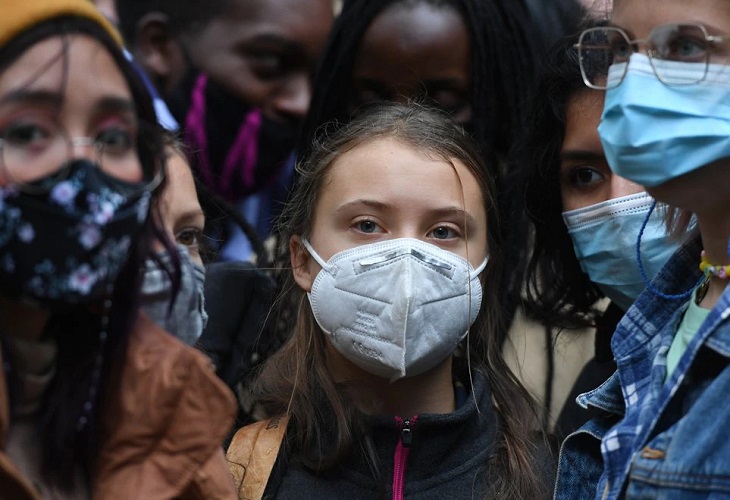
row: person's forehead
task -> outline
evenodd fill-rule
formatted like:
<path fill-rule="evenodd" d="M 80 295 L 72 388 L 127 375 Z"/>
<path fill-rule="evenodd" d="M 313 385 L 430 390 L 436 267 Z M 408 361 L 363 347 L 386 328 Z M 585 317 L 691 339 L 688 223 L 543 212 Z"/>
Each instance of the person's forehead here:
<path fill-rule="evenodd" d="M 612 23 L 633 32 L 634 36 L 644 36 L 653 28 L 659 25 L 686 22 L 704 24 L 709 27 L 730 31 L 730 3 L 725 0 L 696 0 L 690 3 L 682 0 L 614 0 L 610 18 Z"/>
<path fill-rule="evenodd" d="M 196 192 L 194 181 L 191 170 L 187 162 L 179 153 L 175 152 L 168 157 L 166 168 L 167 183 L 162 194 L 163 206 L 168 212 L 169 217 L 178 214 L 193 211 L 200 208 Z"/>
<path fill-rule="evenodd" d="M 25 90 L 44 89 L 62 91 L 65 96 L 68 92 L 68 81 L 78 81 L 78 74 L 68 72 L 67 64 L 83 65 L 86 78 L 94 81 L 93 89 L 98 93 L 112 96 L 131 97 L 129 86 L 115 60 L 102 44 L 91 37 L 79 33 L 63 36 L 54 36 L 39 41 L 28 48 L 11 64 L 0 72 L 0 90 L 5 91 L 21 88 Z"/>
<path fill-rule="evenodd" d="M 404 8 L 400 10 L 382 12 L 367 29 L 360 43 L 353 70 L 353 75 L 358 76 L 364 72 L 394 84 L 401 80 L 444 78 L 469 78 L 471 45 L 468 27 L 459 13 L 450 8 L 433 10 L 434 8 L 426 5 L 422 8 L 418 6 Z M 417 9 L 422 14 L 416 14 L 410 9 Z"/>
<path fill-rule="evenodd" d="M 223 14 L 226 18 L 253 24 L 260 23 L 275 25 L 285 25 L 317 22 L 322 20 L 323 14 L 332 16 L 333 8 L 330 0 L 235 0 L 227 11 Z"/>
<path fill-rule="evenodd" d="M 333 20 L 333 12 L 330 0 L 256 0 L 252 1 L 238 0 L 208 25 L 207 32 L 222 45 L 238 44 L 266 37 L 274 37 L 279 43 L 284 41 L 304 48 L 311 57 L 316 57 L 325 41 Z"/>
<path fill-rule="evenodd" d="M 461 13 L 456 8 L 447 6 L 435 6 L 423 3 L 411 4 L 404 4 L 396 3 L 379 13 L 371 22 L 365 32 L 363 39 L 378 39 L 391 40 L 391 43 L 396 44 L 403 50 L 413 46 L 425 45 L 432 37 L 459 39 L 469 38 L 469 28 Z"/>
<path fill-rule="evenodd" d="M 356 171 L 363 177 L 372 177 L 371 186 L 377 183 L 388 183 L 392 175 L 399 176 L 403 174 L 418 180 L 444 188 L 444 181 L 461 193 L 464 187 L 468 191 L 473 191 L 482 197 L 481 187 L 474 174 L 464 161 L 456 158 L 447 159 L 434 152 L 424 151 L 416 145 L 398 139 L 387 137 L 380 137 L 362 143 L 342 154 L 330 167 L 327 183 L 323 184 L 324 190 L 337 184 L 345 187 L 347 191 L 353 192 L 369 186 L 352 181 Z M 443 180 L 435 180 L 439 176 Z"/>

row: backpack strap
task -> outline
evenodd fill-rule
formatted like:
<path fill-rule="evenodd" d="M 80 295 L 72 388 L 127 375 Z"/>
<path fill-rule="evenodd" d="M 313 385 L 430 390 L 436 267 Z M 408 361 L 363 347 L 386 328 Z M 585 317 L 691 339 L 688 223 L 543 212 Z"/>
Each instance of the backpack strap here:
<path fill-rule="evenodd" d="M 228 448 L 226 455 L 227 461 L 237 489 L 239 500 L 258 500 L 262 498 L 277 457 L 286 429 L 289 416 L 280 416 L 254 423 L 244 427 L 237 431 Z"/>

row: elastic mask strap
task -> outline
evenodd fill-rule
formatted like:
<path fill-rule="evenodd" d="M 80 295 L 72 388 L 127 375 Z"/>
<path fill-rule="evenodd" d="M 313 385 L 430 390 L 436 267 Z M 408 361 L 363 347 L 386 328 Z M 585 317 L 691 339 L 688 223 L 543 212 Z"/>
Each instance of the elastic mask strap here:
<path fill-rule="evenodd" d="M 656 200 L 654 200 L 642 224 L 636 243 L 636 261 L 637 259 L 640 274 L 648 290 L 656 296 L 668 300 L 676 300 L 688 298 L 693 292 L 704 280 L 704 276 L 694 285 L 691 288 L 684 292 L 679 294 L 667 294 L 657 289 L 650 281 L 645 271 L 641 257 L 641 251 L 640 247 L 642 236 L 650 218 L 656 206 Z"/>
<path fill-rule="evenodd" d="M 473 279 L 473 278 L 477 276 L 485 269 L 487 264 L 488 264 L 489 259 L 489 255 L 487 255 L 481 264 L 475 269 L 471 278 Z"/>
<path fill-rule="evenodd" d="M 326 263 L 317 253 L 313 248 L 309 242 L 304 238 L 302 238 L 301 241 L 312 257 L 323 269 L 327 267 Z"/>

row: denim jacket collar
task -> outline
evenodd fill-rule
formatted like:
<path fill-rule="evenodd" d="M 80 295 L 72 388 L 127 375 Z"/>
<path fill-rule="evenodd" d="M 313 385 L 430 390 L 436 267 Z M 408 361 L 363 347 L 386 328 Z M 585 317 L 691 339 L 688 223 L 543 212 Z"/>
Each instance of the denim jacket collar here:
<path fill-rule="evenodd" d="M 718 457 L 694 459 L 677 452 L 677 446 L 686 446 L 687 450 L 705 450 L 697 453 L 701 456 L 716 448 L 702 448 L 701 444 L 712 438 L 723 427 L 721 423 L 711 424 L 696 414 L 679 426 L 672 426 L 667 422 L 657 428 L 661 416 L 671 419 L 678 418 L 676 413 L 664 414 L 679 391 L 687 375 L 700 358 L 701 349 L 709 349 L 726 358 L 730 358 L 730 329 L 726 321 L 730 315 L 730 286 L 723 294 L 688 347 L 670 378 L 665 381 L 666 353 L 686 307 L 687 299 L 666 299 L 658 297 L 648 290 L 642 293 L 618 325 L 612 340 L 612 347 L 619 371 L 598 389 L 579 396 L 579 403 L 600 408 L 609 413 L 608 419 L 595 418 L 590 424 L 602 424 L 598 433 L 591 433 L 593 444 L 589 444 L 585 428 L 568 438 L 563 446 L 556 498 L 576 498 L 575 494 L 591 484 L 590 491 L 605 493 L 606 498 L 613 499 L 621 495 L 629 473 L 637 475 L 648 474 L 652 480 L 631 483 L 634 493 L 644 486 L 655 495 L 666 489 L 679 492 L 690 483 L 699 482 L 701 487 L 714 488 L 709 483 L 727 474 L 728 468 L 713 460 L 724 462 L 722 452 Z M 702 277 L 698 266 L 702 244 L 698 237 L 679 249 L 653 282 L 653 286 L 667 294 L 679 294 L 693 288 Z M 726 395 L 721 382 L 713 391 L 703 392 L 705 385 L 688 387 L 683 394 L 691 401 L 701 398 L 704 405 L 714 405 Z M 638 453 L 648 443 L 662 451 L 673 438 L 675 448 L 668 463 Z M 591 467 L 584 466 L 579 478 L 573 478 L 577 458 L 593 463 Z M 682 486 L 664 484 L 662 478 L 671 477 L 675 480 L 682 476 Z M 708 468 L 717 467 L 718 474 L 707 475 Z M 599 441 L 602 440 L 601 453 L 597 456 Z M 620 422 L 614 426 L 613 418 L 619 418 Z M 635 461 L 638 465 L 636 469 L 630 467 Z"/>

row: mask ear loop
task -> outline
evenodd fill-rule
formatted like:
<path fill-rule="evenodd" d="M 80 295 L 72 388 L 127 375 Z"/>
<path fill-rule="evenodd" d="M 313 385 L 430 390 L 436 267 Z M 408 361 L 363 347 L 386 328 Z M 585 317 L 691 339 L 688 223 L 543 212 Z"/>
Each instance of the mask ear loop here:
<path fill-rule="evenodd" d="M 322 269 L 327 269 L 327 264 L 318 254 L 313 248 L 306 238 L 302 238 L 301 241 L 303 245 L 307 250 L 311 257 L 319 264 Z"/>
<path fill-rule="evenodd" d="M 668 300 L 678 300 L 688 298 L 699 285 L 704 281 L 705 277 L 703 276 L 698 282 L 685 292 L 678 294 L 668 294 L 661 291 L 654 286 L 650 281 L 646 273 L 642 262 L 640 246 L 642 237 L 649 220 L 657 204 L 656 200 L 654 200 L 642 224 L 636 243 L 636 259 L 638 263 L 640 274 L 648 290 L 656 296 Z M 729 245 L 728 251 L 730 254 L 730 243 Z"/>

